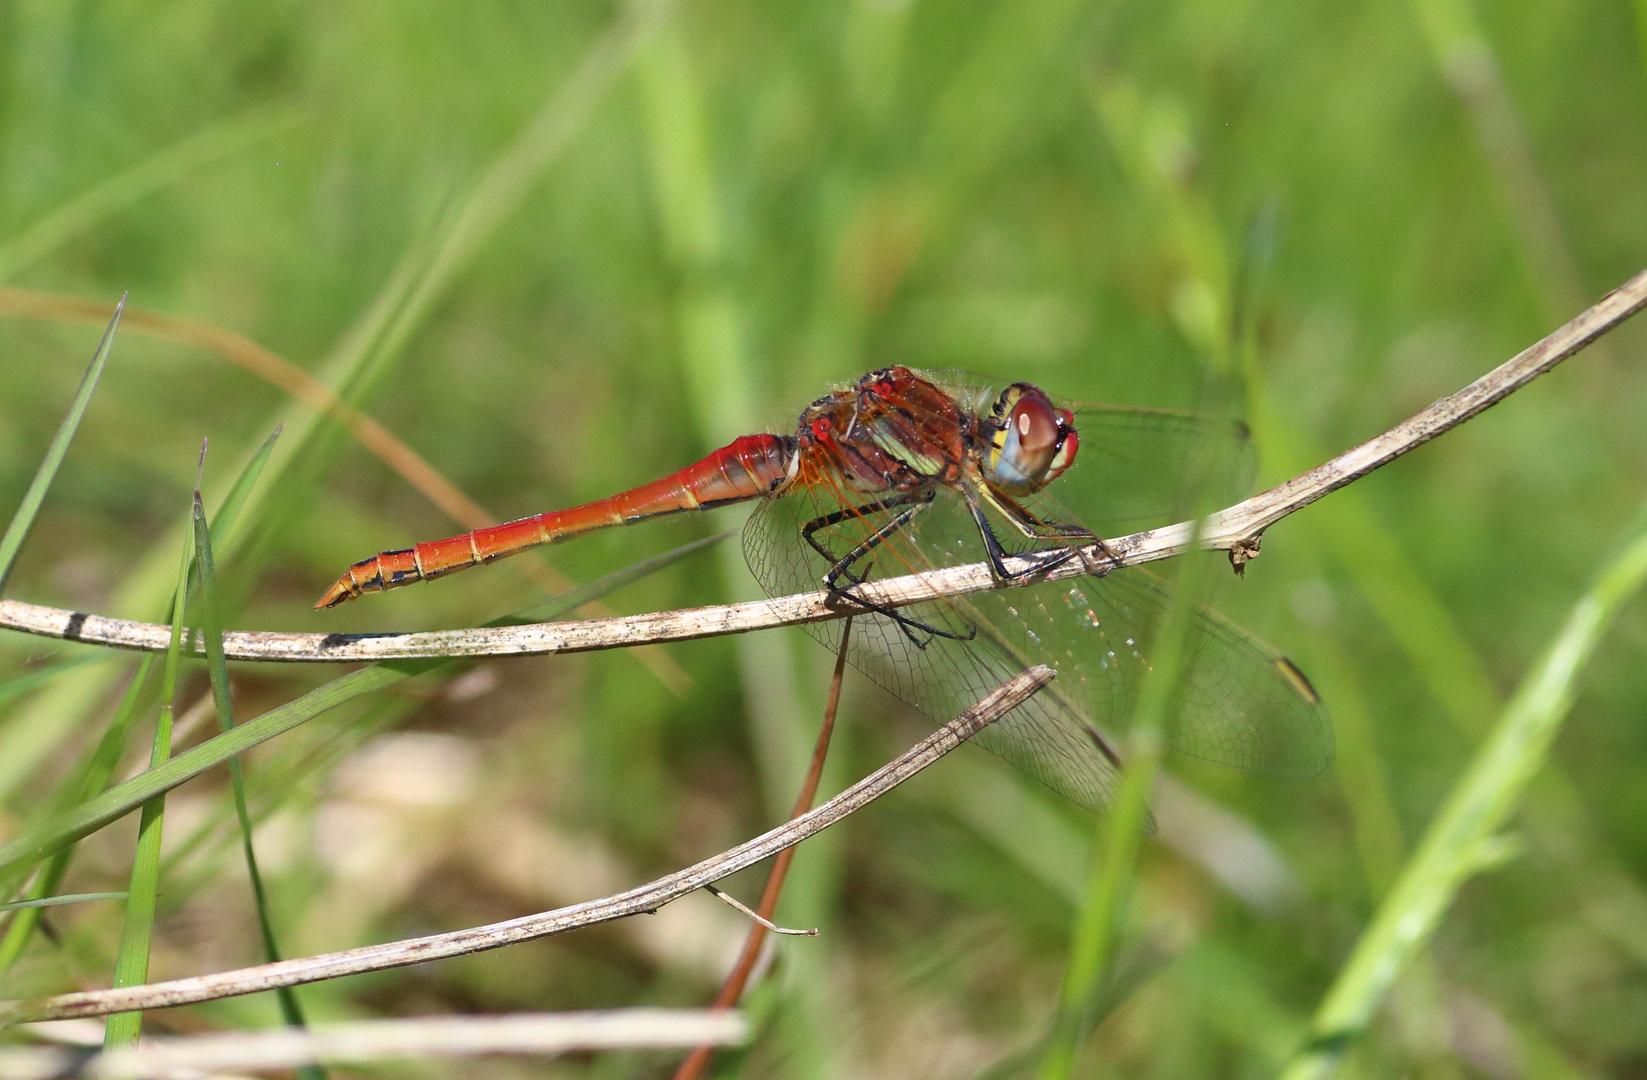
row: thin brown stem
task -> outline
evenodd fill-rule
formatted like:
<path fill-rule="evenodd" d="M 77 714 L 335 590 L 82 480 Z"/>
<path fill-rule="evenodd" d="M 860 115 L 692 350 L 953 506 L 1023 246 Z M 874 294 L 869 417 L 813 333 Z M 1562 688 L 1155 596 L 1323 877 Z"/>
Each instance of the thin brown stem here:
<path fill-rule="evenodd" d="M 1128 566 L 1179 556 L 1194 547 L 1228 551 L 1237 566 L 1257 554 L 1262 533 L 1276 522 L 1403 455 L 1496 404 L 1647 306 L 1646 270 L 1553 333 L 1458 392 L 1440 400 L 1382 434 L 1270 490 L 1209 516 L 1197 529 L 1185 522 L 1100 542 L 1085 549 L 1086 559 L 1072 559 L 1044 574 L 1027 573 L 1006 582 L 998 581 L 987 563 L 951 567 L 856 587 L 853 591 L 879 610 L 933 599 L 1086 575 L 1089 566 L 1118 560 Z M 837 594 L 822 591 L 762 601 L 605 619 L 416 633 L 344 634 L 226 633 L 224 644 L 229 659 L 292 662 L 371 662 L 393 659 L 576 652 L 700 638 L 845 617 L 862 612 Z M 0 627 L 49 637 L 144 651 L 164 651 L 170 628 L 0 599 Z M 1038 564 L 1033 557 L 1007 559 L 1009 571 L 1034 571 Z M 194 632 L 184 647 L 199 655 L 200 635 Z"/>
<path fill-rule="evenodd" d="M 791 813 L 791 820 L 797 819 L 811 809 L 831 742 L 844 674 L 852 621 L 849 617 L 844 624 L 823 717 L 807 773 Z M 729 1009 L 737 1004 L 753 972 L 765 941 L 766 929 L 758 923 L 751 927 L 739 956 L 720 988 L 712 1008 Z M 792 846 L 779 853 L 770 869 L 757 911 L 761 918 L 769 920 L 773 917 L 795 850 Z M 697 1080 L 711 1062 L 715 1047 L 702 1044 L 691 1052 L 674 1075 L 674 1080 Z"/>
<path fill-rule="evenodd" d="M 666 877 L 613 896 L 484 926 L 161 983 L 64 994 L 32 1001 L 0 1003 L 0 1024 L 106 1015 L 110 1013 L 184 1005 L 398 967 L 487 950 L 657 910 L 665 904 L 783 851 L 846 817 L 903 783 L 1031 696 L 1055 677 L 1053 669 L 1037 665 L 1006 681 L 973 706 L 909 750 L 821 806 L 740 845 Z"/>

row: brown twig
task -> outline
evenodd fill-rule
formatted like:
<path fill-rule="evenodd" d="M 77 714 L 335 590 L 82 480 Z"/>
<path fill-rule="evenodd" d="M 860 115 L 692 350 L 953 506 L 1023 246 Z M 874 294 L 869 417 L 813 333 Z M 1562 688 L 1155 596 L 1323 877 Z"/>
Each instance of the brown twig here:
<path fill-rule="evenodd" d="M 1089 566 L 1115 557 L 1128 566 L 1185 554 L 1198 533 L 1200 548 L 1228 551 L 1237 566 L 1255 555 L 1264 531 L 1283 518 L 1388 463 L 1497 403 L 1647 306 L 1647 271 L 1642 272 L 1550 335 L 1455 394 L 1442 399 L 1380 435 L 1295 478 L 1208 517 L 1197 529 L 1185 522 L 1109 540 L 1087 550 Z M 861 612 L 836 594 L 818 592 L 763 601 L 569 623 L 386 634 L 298 634 L 235 632 L 225 634 L 225 652 L 230 659 L 293 662 L 379 661 L 389 659 L 543 654 L 595 650 L 707 637 L 844 617 Z M 147 651 L 162 651 L 169 645 L 169 628 L 0 599 L 0 626 L 48 637 Z M 987 564 L 977 563 L 865 584 L 854 589 L 877 608 L 901 606 L 941 597 L 1014 586 L 997 581 Z M 1058 580 L 1087 574 L 1083 560 L 1071 560 L 1032 581 Z M 1010 568 L 1034 569 L 1034 557 L 1007 561 Z M 201 641 L 196 632 L 186 646 L 198 655 Z"/>
<path fill-rule="evenodd" d="M 799 818 L 812 807 L 831 740 L 843 681 L 852 622 L 849 617 L 844 623 L 823 717 L 808 770 L 791 812 L 791 820 Z M 735 964 L 723 982 L 712 1007 L 718 1010 L 729 1009 L 737 1004 L 755 967 L 765 940 L 766 929 L 758 924 L 751 928 Z M 769 872 L 758 908 L 759 915 L 764 919 L 772 919 L 794 854 L 794 847 L 780 852 Z M 715 1047 L 702 1044 L 692 1051 L 674 1074 L 673 1080 L 697 1080 L 711 1061 Z"/>
<path fill-rule="evenodd" d="M 653 882 L 613 896 L 490 925 L 155 984 L 63 994 L 39 1000 L 0 1004 L 0 1024 L 104 1015 L 117 1012 L 177 1006 L 420 963 L 487 950 L 656 910 L 665 904 L 770 857 L 850 815 L 921 771 L 1035 693 L 1056 675 L 1051 668 L 1036 665 L 1008 681 L 901 756 L 813 810 L 736 847 Z"/>

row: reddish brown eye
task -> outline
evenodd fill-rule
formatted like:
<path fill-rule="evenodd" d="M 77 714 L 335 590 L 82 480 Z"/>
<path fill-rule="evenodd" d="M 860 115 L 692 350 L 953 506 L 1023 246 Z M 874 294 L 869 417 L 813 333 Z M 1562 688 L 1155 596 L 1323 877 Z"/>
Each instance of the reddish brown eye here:
<path fill-rule="evenodd" d="M 1038 395 L 1025 394 L 1015 405 L 1010 416 L 1011 432 L 1020 450 L 1027 458 L 1034 459 L 1049 453 L 1056 448 L 1060 434 L 1058 420 L 1055 410 L 1047 399 Z"/>
<path fill-rule="evenodd" d="M 1004 394 L 995 411 L 999 426 L 993 439 L 994 450 L 989 456 L 987 473 L 992 484 L 1009 493 L 1025 494 L 1040 490 L 1068 466 L 1073 450 L 1073 417 L 1065 410 L 1057 409 L 1042 391 L 1027 384 L 1016 384 Z"/>

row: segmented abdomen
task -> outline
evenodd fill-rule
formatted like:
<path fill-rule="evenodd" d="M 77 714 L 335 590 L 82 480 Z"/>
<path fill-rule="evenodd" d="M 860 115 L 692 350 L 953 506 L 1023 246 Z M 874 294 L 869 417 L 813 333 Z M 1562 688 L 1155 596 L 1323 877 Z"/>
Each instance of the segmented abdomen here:
<path fill-rule="evenodd" d="M 693 464 L 651 483 L 581 506 L 542 514 L 446 539 L 384 552 L 355 564 L 331 586 L 315 607 L 331 608 L 367 592 L 382 591 L 433 578 L 518 553 L 533 546 L 552 543 L 589 532 L 680 512 L 707 509 L 764 496 L 786 482 L 795 466 L 797 443 L 795 437 L 764 434 L 741 437 Z"/>

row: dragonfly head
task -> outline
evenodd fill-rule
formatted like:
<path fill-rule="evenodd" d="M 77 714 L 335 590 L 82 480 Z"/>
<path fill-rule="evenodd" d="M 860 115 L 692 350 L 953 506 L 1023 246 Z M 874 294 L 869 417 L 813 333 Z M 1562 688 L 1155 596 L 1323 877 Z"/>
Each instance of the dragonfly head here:
<path fill-rule="evenodd" d="M 983 466 L 984 477 L 993 486 L 1010 495 L 1026 495 L 1040 490 L 1057 478 L 1073 463 L 1079 443 L 1072 414 L 1068 409 L 1058 408 L 1042 390 L 1030 384 L 1018 383 L 1009 387 L 1000 395 L 982 432 L 987 438 Z"/>

